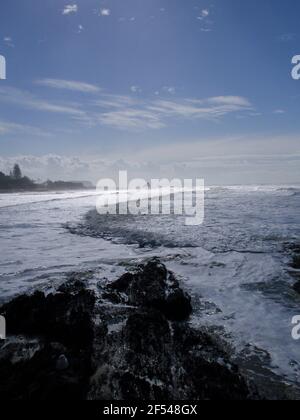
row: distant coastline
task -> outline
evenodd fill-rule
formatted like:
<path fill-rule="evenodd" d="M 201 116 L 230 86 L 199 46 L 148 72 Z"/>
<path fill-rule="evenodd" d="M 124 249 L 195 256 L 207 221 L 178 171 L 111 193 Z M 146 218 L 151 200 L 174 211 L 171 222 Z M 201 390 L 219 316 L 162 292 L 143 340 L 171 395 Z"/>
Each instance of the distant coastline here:
<path fill-rule="evenodd" d="M 94 188 L 93 184 L 89 182 L 65 181 L 54 181 L 48 180 L 45 182 L 37 182 L 22 174 L 21 168 L 16 164 L 8 176 L 2 172 L 0 172 L 0 194 L 7 193 L 34 192 L 62 191 L 77 190 L 90 190 Z"/>

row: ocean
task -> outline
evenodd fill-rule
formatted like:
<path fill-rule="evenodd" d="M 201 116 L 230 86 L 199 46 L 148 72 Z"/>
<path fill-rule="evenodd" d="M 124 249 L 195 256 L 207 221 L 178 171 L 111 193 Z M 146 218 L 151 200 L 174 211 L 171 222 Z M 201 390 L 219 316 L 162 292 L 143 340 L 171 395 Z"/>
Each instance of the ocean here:
<path fill-rule="evenodd" d="M 0 303 L 4 302 L 19 294 L 40 289 L 47 292 L 64 282 L 70 272 L 86 272 L 90 287 L 95 289 L 98 282 L 116 279 L 127 270 L 155 255 L 173 272 L 192 296 L 194 311 L 190 321 L 194 326 L 201 325 L 211 329 L 232 348 L 236 361 L 246 368 L 276 376 L 286 383 L 299 386 L 300 377 L 300 342 L 292 339 L 292 318 L 300 313 L 300 296 L 291 288 L 300 276 L 299 270 L 291 267 L 293 245 L 299 245 L 300 231 L 299 217 L 300 211 L 300 186 L 235 186 L 231 187 L 208 187 L 205 193 L 205 224 L 198 226 L 185 226 L 185 217 L 172 215 L 151 216 L 141 215 L 132 216 L 100 215 L 95 210 L 97 193 L 89 191 L 77 192 L 0 194 Z"/>

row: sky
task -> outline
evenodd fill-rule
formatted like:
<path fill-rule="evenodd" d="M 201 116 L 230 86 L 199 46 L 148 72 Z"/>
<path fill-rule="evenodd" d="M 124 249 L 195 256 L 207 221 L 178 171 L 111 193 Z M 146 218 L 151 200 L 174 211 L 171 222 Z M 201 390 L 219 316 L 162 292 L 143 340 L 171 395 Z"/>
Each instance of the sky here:
<path fill-rule="evenodd" d="M 115 177 L 119 170 L 128 170 L 129 176 L 148 178 L 167 177 L 204 178 L 207 184 L 283 184 L 300 182 L 300 82 L 291 77 L 292 57 L 300 53 L 300 32 L 299 28 L 300 2 L 296 0 L 102 0 L 1 0 L 0 25 L 0 54 L 6 58 L 7 80 L 0 80 L 0 170 L 6 172 L 17 161 L 25 173 L 35 179 L 97 180 L 103 177 Z"/>

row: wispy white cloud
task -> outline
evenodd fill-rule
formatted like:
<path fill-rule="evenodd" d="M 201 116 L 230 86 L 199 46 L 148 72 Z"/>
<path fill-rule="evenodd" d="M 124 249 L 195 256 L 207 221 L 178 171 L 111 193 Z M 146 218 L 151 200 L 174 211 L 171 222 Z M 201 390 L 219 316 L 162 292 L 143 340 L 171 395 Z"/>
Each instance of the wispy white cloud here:
<path fill-rule="evenodd" d="M 197 17 L 198 20 L 203 21 L 208 19 L 210 15 L 210 11 L 207 9 L 203 9 Z"/>
<path fill-rule="evenodd" d="M 50 133 L 37 127 L 10 122 L 2 121 L 0 119 L 0 136 L 10 134 L 27 134 L 35 136 L 43 137 L 47 136 L 46 137 L 50 136 Z"/>
<path fill-rule="evenodd" d="M 120 22 L 132 22 L 132 23 L 136 21 L 136 17 L 135 16 L 127 17 L 121 16 L 123 17 L 121 17 L 117 20 Z"/>
<path fill-rule="evenodd" d="M 76 81 L 65 80 L 59 79 L 53 79 L 49 78 L 47 79 L 43 79 L 36 81 L 36 83 L 42 86 L 43 86 L 56 89 L 62 89 L 81 92 L 86 93 L 97 93 L 101 91 L 101 90 L 98 86 L 87 83 Z"/>
<path fill-rule="evenodd" d="M 218 97 L 213 97 L 208 99 L 208 102 L 213 104 L 220 105 L 235 105 L 241 107 L 251 107 L 251 104 L 249 100 L 243 97 L 237 96 L 220 96 Z"/>
<path fill-rule="evenodd" d="M 165 124 L 158 114 L 147 108 L 147 102 L 128 96 L 122 96 L 106 94 L 94 103 L 99 107 L 101 112 L 97 116 L 98 123 L 118 129 L 123 130 L 133 130 L 156 129 L 163 128 Z"/>
<path fill-rule="evenodd" d="M 158 144 L 133 152 L 123 153 L 124 160 L 129 158 L 139 162 L 148 161 L 166 163 L 175 163 L 177 165 L 177 173 L 191 176 L 194 168 L 195 174 L 205 174 L 205 168 L 214 170 L 209 175 L 213 174 L 217 182 L 223 181 L 223 177 L 229 172 L 233 172 L 235 176 L 235 185 L 237 179 L 242 183 L 245 176 L 246 167 L 250 168 L 246 182 L 250 182 L 256 178 L 260 179 L 260 182 L 268 182 L 266 176 L 271 168 L 269 180 L 273 185 L 276 181 L 280 184 L 290 176 L 292 181 L 299 179 L 300 171 L 300 167 L 299 136 L 295 135 L 283 136 L 265 135 L 264 136 L 250 135 L 186 139 L 172 143 Z M 287 164 L 291 170 L 290 173 L 286 173 Z M 282 144 L 285 144 L 285 152 L 282 151 Z M 240 172 L 240 177 L 236 177 L 236 172 Z M 271 171 L 274 178 L 272 182 Z M 260 173 L 255 172 L 260 169 Z"/>
<path fill-rule="evenodd" d="M 197 17 L 197 18 L 202 24 L 201 31 L 204 32 L 211 32 L 212 30 L 213 21 L 210 19 L 211 13 L 209 9 L 202 9 Z"/>
<path fill-rule="evenodd" d="M 163 128 L 165 124 L 156 113 L 149 111 L 141 109 L 133 109 L 124 109 L 102 113 L 99 117 L 99 121 L 101 124 L 116 128 L 123 130 L 125 129 L 134 130 L 156 129 Z"/>
<path fill-rule="evenodd" d="M 61 103 L 53 102 L 39 98 L 32 94 L 28 92 L 13 88 L 9 87 L 0 87 L 0 101 L 13 104 L 25 108 L 40 111 L 68 115 L 78 119 L 86 117 L 86 113 L 82 110 L 81 110 L 79 105 L 74 103 Z"/>
<path fill-rule="evenodd" d="M 64 15 L 68 15 L 73 13 L 77 13 L 78 11 L 78 5 L 76 4 L 69 4 L 71 5 L 66 5 L 63 10 L 62 13 Z"/>
<path fill-rule="evenodd" d="M 130 96 L 110 94 L 105 93 L 101 95 L 101 98 L 93 102 L 96 106 L 108 109 L 120 108 L 127 107 L 131 107 L 139 104 L 140 103 L 137 99 Z"/>
<path fill-rule="evenodd" d="M 15 46 L 13 40 L 11 36 L 5 36 L 3 39 L 5 45 L 12 48 Z"/>
<path fill-rule="evenodd" d="M 142 90 L 139 86 L 134 85 L 132 86 L 131 86 L 130 90 L 132 91 L 130 92 L 137 93 L 141 93 L 142 91 Z"/>
<path fill-rule="evenodd" d="M 198 16 L 198 19 L 202 20 L 206 18 L 210 15 L 210 13 L 208 9 L 203 9 L 200 14 L 200 16 Z"/>
<path fill-rule="evenodd" d="M 175 95 L 176 92 L 176 88 L 172 86 L 165 86 L 164 88 L 163 86 L 163 91 L 168 93 L 169 94 Z"/>
<path fill-rule="evenodd" d="M 240 96 L 223 96 L 200 99 L 196 98 L 179 98 L 175 96 L 175 91 L 171 90 L 172 96 L 163 95 L 154 99 L 153 97 L 143 98 L 135 93 L 141 92 L 139 87 L 133 86 L 131 90 L 136 95 L 114 95 L 101 90 L 96 86 L 87 83 L 54 79 L 45 79 L 35 82 L 41 85 L 51 88 L 90 94 L 94 96 L 81 97 L 77 102 L 71 101 L 54 101 L 42 98 L 28 92 L 5 86 L 0 87 L 0 101 L 36 111 L 60 114 L 87 125 L 92 126 L 102 125 L 122 130 L 137 130 L 160 129 L 178 121 L 191 120 L 205 120 L 217 121 L 230 114 L 250 116 L 250 113 L 257 112 L 248 99 Z"/>
<path fill-rule="evenodd" d="M 214 97 L 200 100 L 188 98 L 182 99 L 175 99 L 138 100 L 132 101 L 130 97 L 122 97 L 121 101 L 118 97 L 109 96 L 104 100 L 97 101 L 97 105 L 104 109 L 99 116 L 99 120 L 102 124 L 121 129 L 158 129 L 167 126 L 171 119 L 182 120 L 190 119 L 191 120 L 204 119 L 216 121 L 229 114 L 238 113 L 243 113 L 253 111 L 253 107 L 248 99 L 236 96 L 226 96 Z"/>
<path fill-rule="evenodd" d="M 111 15 L 111 10 L 107 8 L 102 8 L 100 11 L 100 15 L 104 17 L 107 17 Z"/>
<path fill-rule="evenodd" d="M 155 112 L 158 112 L 161 116 L 178 117 L 189 119 L 209 119 L 216 120 L 228 114 L 236 112 L 242 112 L 251 110 L 252 106 L 246 98 L 238 97 L 221 97 L 219 98 L 209 98 L 201 100 L 188 98 L 180 100 L 161 100 L 153 101 L 151 105 L 147 107 Z"/>

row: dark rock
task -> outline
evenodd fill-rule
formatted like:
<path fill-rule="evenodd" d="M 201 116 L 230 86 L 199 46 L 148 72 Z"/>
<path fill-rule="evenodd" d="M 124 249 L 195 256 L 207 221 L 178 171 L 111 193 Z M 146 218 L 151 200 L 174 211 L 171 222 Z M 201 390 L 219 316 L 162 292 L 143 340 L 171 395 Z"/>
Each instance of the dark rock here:
<path fill-rule="evenodd" d="M 164 313 L 167 318 L 171 320 L 178 321 L 187 319 L 190 315 L 192 311 L 191 301 L 187 294 L 182 291 L 182 290 L 178 288 L 174 288 L 170 294 L 166 298 L 165 302 L 162 302 L 158 308 Z"/>
<path fill-rule="evenodd" d="M 289 265 L 294 269 L 290 271 L 290 275 L 294 278 L 295 278 L 296 282 L 292 287 L 296 292 L 300 294 L 300 279 L 299 281 L 300 275 L 300 271 L 299 273 L 300 267 L 300 244 L 298 243 L 291 243 L 293 244 L 288 243 L 287 245 L 286 243 L 286 249 L 288 252 L 291 258 Z"/>
<path fill-rule="evenodd" d="M 296 255 L 294 255 L 293 260 L 292 267 L 295 269 L 300 269 L 300 255 L 299 253 Z"/>
<path fill-rule="evenodd" d="M 89 399 L 96 400 L 114 399 L 119 400 L 139 401 L 156 400 L 166 401 L 177 400 L 199 400 L 216 399 L 241 400 L 250 399 L 252 395 L 245 381 L 239 373 L 238 368 L 229 362 L 228 357 L 213 341 L 209 335 L 192 329 L 184 323 L 170 323 L 158 309 L 138 309 L 129 315 L 122 331 L 106 336 L 104 345 L 95 343 L 93 356 L 96 372 L 91 381 Z"/>
<path fill-rule="evenodd" d="M 91 354 L 94 329 L 92 320 L 95 302 L 94 294 L 78 286 L 78 290 L 75 285 L 71 294 L 64 292 L 46 296 L 42 293 L 38 292 L 31 296 L 21 296 L 0 308 L 0 312 L 5 315 L 10 336 L 0 349 L 0 394 L 4 399 L 13 400 L 76 400 L 85 398 L 89 377 L 91 373 Z M 22 335 L 24 338 L 13 338 L 11 334 Z"/>
<path fill-rule="evenodd" d="M 93 358 L 95 373 L 91 379 L 88 398 L 92 400 L 160 400 L 164 401 L 179 400 L 219 399 L 240 400 L 249 399 L 254 396 L 235 365 L 231 363 L 228 356 L 207 333 L 194 330 L 185 322 L 192 310 L 190 297 L 180 288 L 177 280 L 157 259 L 153 259 L 133 273 L 127 273 L 107 287 L 102 296 L 113 304 L 121 303 L 119 310 L 117 305 L 101 307 L 100 317 L 107 328 L 106 333 L 102 323 L 100 335 L 95 334 Z"/>
<path fill-rule="evenodd" d="M 61 371 L 65 370 L 69 368 L 69 362 L 65 355 L 60 355 L 56 363 L 56 369 L 60 371 Z"/>
<path fill-rule="evenodd" d="M 84 283 L 80 280 L 76 279 L 75 281 L 69 281 L 61 285 L 57 290 L 59 292 L 65 294 L 71 294 L 78 293 L 78 291 L 82 291 L 86 288 Z"/>
<path fill-rule="evenodd" d="M 51 340 L 74 346 L 80 348 L 91 341 L 93 330 L 91 319 L 91 315 L 95 302 L 95 298 L 92 292 L 80 288 L 78 292 L 74 294 L 66 293 L 51 294 L 46 297 L 43 293 L 37 292 L 31 296 L 24 295 L 17 298 L 1 308 L 1 313 L 5 315 L 10 334 L 24 334 L 32 336 L 44 336 Z"/>
<path fill-rule="evenodd" d="M 124 303 L 141 307 L 146 307 L 155 308 L 162 312 L 169 320 L 175 320 L 179 321 L 187 319 L 192 312 L 191 301 L 190 297 L 179 287 L 179 284 L 172 274 L 168 272 L 165 266 L 160 263 L 158 259 L 153 259 L 143 266 L 140 266 L 138 271 L 134 274 L 128 273 L 124 275 L 118 280 L 109 286 L 110 293 L 114 292 L 114 301 L 120 302 L 123 298 Z"/>
<path fill-rule="evenodd" d="M 79 355 L 73 354 L 69 356 L 70 360 L 70 368 L 66 371 L 60 371 L 56 369 L 56 362 L 59 357 L 59 351 L 58 346 L 51 343 L 47 343 L 42 340 L 37 342 L 36 347 L 32 346 L 24 358 L 24 349 L 27 347 L 23 338 L 20 342 L 14 342 L 10 347 L 10 342 L 4 345 L 9 347 L 4 354 L 0 350 L 0 391 L 1 399 L 7 400 L 81 400 L 85 398 L 89 369 L 87 363 L 81 367 L 82 360 L 79 360 Z M 15 357 L 19 354 L 19 358 Z"/>
<path fill-rule="evenodd" d="M 134 275 L 130 273 L 126 273 L 120 277 L 121 278 L 117 280 L 110 285 L 110 288 L 117 291 L 121 293 L 123 292 L 127 292 L 128 291 L 130 286 L 134 279 Z"/>
<path fill-rule="evenodd" d="M 290 264 L 289 264 L 292 268 L 296 269 L 300 269 L 300 243 L 285 243 L 284 246 L 285 251 L 286 251 L 291 258 Z"/>
<path fill-rule="evenodd" d="M 300 294 L 300 281 L 298 281 L 293 287 L 295 291 L 299 294 Z"/>

